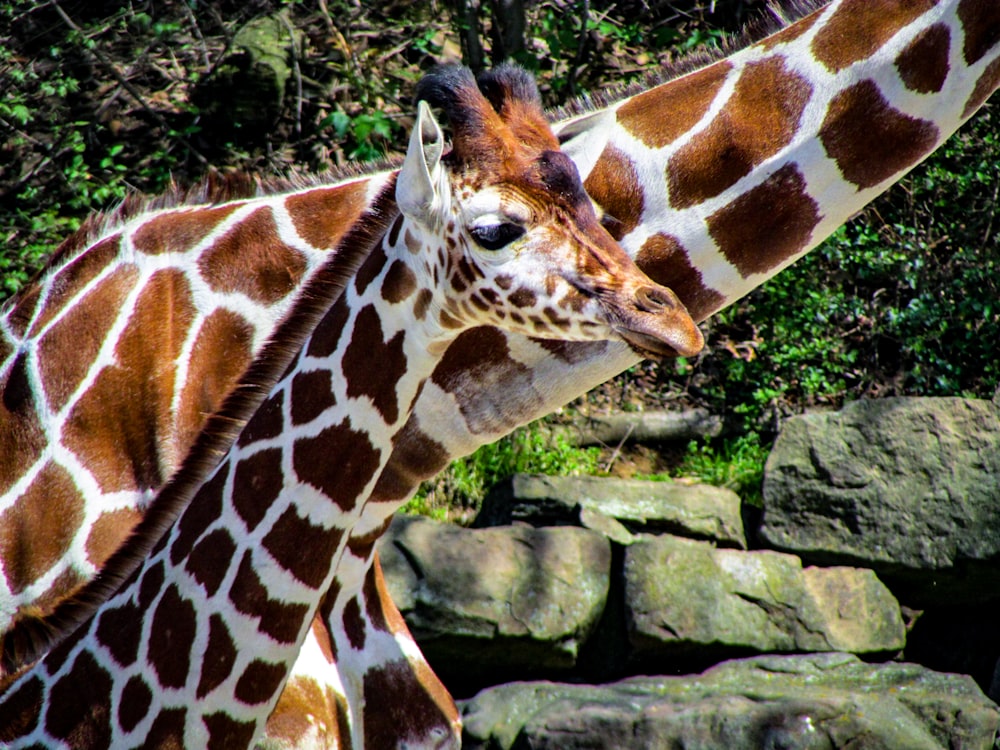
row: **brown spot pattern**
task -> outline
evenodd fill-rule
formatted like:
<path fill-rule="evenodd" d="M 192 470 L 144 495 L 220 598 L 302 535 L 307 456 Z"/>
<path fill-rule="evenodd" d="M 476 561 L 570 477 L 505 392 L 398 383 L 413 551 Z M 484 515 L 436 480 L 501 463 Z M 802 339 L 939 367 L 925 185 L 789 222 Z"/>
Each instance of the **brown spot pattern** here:
<path fill-rule="evenodd" d="M 769 36 L 760 42 L 760 46 L 767 51 L 773 50 L 778 44 L 787 43 L 793 41 L 801 36 L 813 26 L 820 16 L 820 11 L 815 11 L 806 17 L 779 31 Z"/>
<path fill-rule="evenodd" d="M 333 248 L 357 220 L 366 206 L 367 181 L 358 181 L 345 185 L 309 190 L 286 199 L 285 206 L 289 212 L 296 230 L 303 239 L 315 248 Z"/>
<path fill-rule="evenodd" d="M 920 93 L 933 93 L 941 90 L 949 72 L 950 30 L 943 24 L 936 24 L 922 31 L 899 55 L 896 60 L 896 66 L 902 81 L 907 88 Z"/>
<path fill-rule="evenodd" d="M 300 517 L 293 507 L 288 507 L 280 516 L 262 540 L 263 547 L 280 566 L 291 573 L 298 580 L 314 589 L 322 585 L 329 571 L 333 556 L 344 530 L 335 527 L 328 529 L 313 524 L 307 519 Z"/>
<path fill-rule="evenodd" d="M 809 240 L 813 229 L 821 219 L 817 204 L 807 193 L 805 180 L 794 164 L 788 164 L 778 170 L 766 180 L 717 211 L 707 218 L 708 231 L 718 244 L 720 250 L 744 278 L 755 273 L 764 273 L 802 250 Z"/>
<path fill-rule="evenodd" d="M 644 243 L 636 257 L 636 263 L 652 280 L 673 290 L 695 320 L 700 321 L 723 304 L 725 296 L 705 285 L 700 271 L 691 263 L 688 253 L 676 237 L 660 232 L 649 237 Z"/>
<path fill-rule="evenodd" d="M 214 596 L 227 572 L 236 550 L 236 546 L 226 529 L 216 529 L 205 536 L 195 546 L 185 564 L 185 568 L 190 572 L 197 582 L 203 586 L 208 596 Z"/>
<path fill-rule="evenodd" d="M 369 669 L 364 676 L 364 747 L 369 748 L 391 748 L 410 742 L 428 741 L 431 729 L 440 728 L 450 732 L 457 718 L 457 712 L 450 697 L 428 669 L 425 674 L 403 661 L 397 661 Z"/>
<path fill-rule="evenodd" d="M 27 370 L 27 355 L 21 354 L 14 362 L 5 383 L 0 383 L 0 444 L 4 448 L 0 453 L 0 493 L 6 493 L 14 482 L 22 476 L 26 468 L 36 461 L 47 443 L 47 439 L 36 413 Z"/>
<path fill-rule="evenodd" d="M 41 285 L 35 284 L 23 290 L 17 298 L 17 303 L 6 315 L 6 320 L 11 329 L 12 334 L 18 339 L 24 338 L 27 327 L 31 321 L 36 306 L 40 297 Z"/>
<path fill-rule="evenodd" d="M 148 609 L 156 595 L 161 590 L 165 577 L 164 570 L 164 566 L 162 562 L 158 562 L 144 572 L 140 585 L 138 600 L 138 605 L 141 610 Z"/>
<path fill-rule="evenodd" d="M 266 733 L 268 737 L 281 738 L 291 747 L 308 747 L 306 739 L 314 726 L 321 725 L 326 727 L 327 733 L 324 738 L 329 748 L 342 748 L 350 735 L 336 735 L 338 724 L 336 713 L 336 702 L 332 695 L 328 695 L 314 679 L 302 676 L 292 675 L 283 689 L 278 703 L 267 720 Z"/>
<path fill-rule="evenodd" d="M 142 518 L 142 514 L 134 508 L 122 508 L 116 510 L 103 513 L 94 523 L 90 530 L 85 547 L 88 560 L 96 567 L 101 567 L 115 550 L 119 547 Z"/>
<path fill-rule="evenodd" d="M 240 461 L 237 465 L 233 483 L 232 500 L 234 507 L 247 526 L 248 531 L 252 532 L 263 519 L 270 505 L 278 496 L 284 485 L 284 476 L 281 465 L 282 450 L 277 447 L 259 451 Z"/>
<path fill-rule="evenodd" d="M 774 57 L 749 64 L 742 73 L 730 98 L 706 129 L 697 134 L 670 158 L 666 173 L 671 205 L 677 208 L 688 208 L 720 194 L 789 144 L 797 129 L 801 115 L 812 93 L 812 87 L 803 77 L 787 69 L 782 58 Z"/>
<path fill-rule="evenodd" d="M 182 750 L 184 746 L 184 729 L 186 721 L 186 708 L 164 710 L 155 718 L 143 743 L 145 747 L 156 748 L 162 748 L 166 750 Z"/>
<path fill-rule="evenodd" d="M 385 267 L 387 260 L 386 254 L 381 246 L 376 246 L 371 253 L 358 270 L 355 275 L 355 287 L 358 295 L 363 295 L 369 286 L 379 275 Z"/>
<path fill-rule="evenodd" d="M 238 747 L 249 747 L 256 729 L 255 722 L 240 722 L 221 712 L 217 712 L 201 717 L 209 733 L 209 739 L 207 745 L 207 750 L 227 750 Z"/>
<path fill-rule="evenodd" d="M 164 213 L 146 220 L 132 235 L 132 243 L 139 252 L 151 255 L 166 253 L 183 253 L 196 245 L 237 208 L 239 204 L 231 204 L 223 206 L 181 210 Z"/>
<path fill-rule="evenodd" d="M 236 444 L 242 447 L 263 440 L 277 437 L 284 429 L 283 403 L 284 399 L 284 391 L 277 391 L 260 406 L 248 423 L 241 431 Z"/>
<path fill-rule="evenodd" d="M 4 563 L 4 573 L 12 593 L 17 594 L 32 584 L 64 556 L 84 518 L 84 500 L 68 472 L 50 461 L 39 473 L 18 500 L 0 514 L 0 558 Z"/>
<path fill-rule="evenodd" d="M 445 391 L 457 394 L 460 411 L 467 426 L 473 434 L 485 432 L 498 432 L 513 425 L 505 415 L 538 408 L 541 400 L 534 389 L 531 373 L 527 367 L 511 358 L 505 335 L 493 327 L 477 327 L 464 332 L 450 345 L 430 378 Z M 475 384 L 476 399 L 461 398 L 462 391 L 468 384 Z"/>
<path fill-rule="evenodd" d="M 251 363 L 252 355 L 253 328 L 245 319 L 229 310 L 219 309 L 210 314 L 201 325 L 189 358 L 188 372 L 178 405 L 175 430 L 178 448 L 185 453 L 203 427 L 208 417 L 215 412 Z"/>
<path fill-rule="evenodd" d="M 430 290 L 425 288 L 420 290 L 418 294 L 417 299 L 414 305 L 414 315 L 417 320 L 423 320 L 425 317 L 430 304 L 433 300 L 433 294 Z"/>
<path fill-rule="evenodd" d="M 45 718 L 45 729 L 55 738 L 73 744 L 74 740 L 86 741 L 93 747 L 109 747 L 111 739 L 110 712 L 112 683 L 109 673 L 85 650 L 79 654 L 66 676 L 51 687 Z"/>
<path fill-rule="evenodd" d="M 935 5 L 938 0 L 890 0 L 874 3 L 869 0 L 845 0 L 813 38 L 812 49 L 815 57 L 831 71 L 837 72 L 856 62 L 866 59 L 878 50 L 896 33 Z"/>
<path fill-rule="evenodd" d="M 301 626 L 308 614 L 308 607 L 303 604 L 287 604 L 270 598 L 267 591 L 254 571 L 251 553 L 247 551 L 243 558 L 229 593 L 229 598 L 239 611 L 244 614 L 261 618 L 257 629 L 281 643 L 292 643 L 297 639 Z"/>
<path fill-rule="evenodd" d="M 320 490 L 343 510 L 347 511 L 354 507 L 364 488 L 379 468 L 381 461 L 381 451 L 374 447 L 366 433 L 352 429 L 349 420 L 327 428 L 314 437 L 297 440 L 293 447 L 293 467 L 299 480 Z"/>
<path fill-rule="evenodd" d="M 287 296 L 297 285 L 306 270 L 306 260 L 299 251 L 284 244 L 278 236 L 271 209 L 263 206 L 231 228 L 204 253 L 198 263 L 202 275 L 212 288 L 221 292 L 240 292 L 259 303 L 272 304 Z"/>
<path fill-rule="evenodd" d="M 371 499 L 375 502 L 386 502 L 402 500 L 422 481 L 435 475 L 447 465 L 450 456 L 442 444 L 434 440 L 426 433 L 420 429 L 418 420 L 412 416 L 401 431 L 397 434 L 389 461 L 380 474 L 377 482 L 371 494 Z"/>
<path fill-rule="evenodd" d="M 63 268 L 54 276 L 44 309 L 38 314 L 29 336 L 35 336 L 64 308 L 66 304 L 100 273 L 117 256 L 120 249 L 121 234 L 115 234 L 96 243 L 74 260 Z M 94 309 L 89 312 L 94 318 L 103 315 L 114 316 L 117 309 Z"/>
<path fill-rule="evenodd" d="M 190 671 L 191 651 L 196 633 L 196 616 L 193 604 L 180 595 L 175 585 L 171 584 L 166 590 L 156 608 L 152 622 L 147 655 L 148 662 L 156 672 L 160 685 L 175 688 L 183 687 Z"/>
<path fill-rule="evenodd" d="M 238 680 L 235 689 L 235 697 L 242 702 L 252 705 L 256 705 L 268 701 L 278 690 L 287 670 L 284 664 L 270 663 L 259 660 L 252 660 Z"/>
<path fill-rule="evenodd" d="M 623 151 L 608 143 L 583 185 L 587 192 L 603 211 L 602 222 L 608 231 L 618 241 L 634 229 L 640 221 L 644 207 L 644 195 L 634 163 Z"/>
<path fill-rule="evenodd" d="M 344 631 L 347 636 L 349 642 L 355 650 L 363 650 L 366 642 L 366 628 L 364 620 L 361 614 L 361 609 L 356 597 L 352 597 L 345 605 L 342 618 Z"/>
<path fill-rule="evenodd" d="M 197 698 L 202 699 L 224 681 L 230 675 L 237 656 L 237 649 L 230 635 L 228 628 L 220 615 L 212 614 L 209 619 L 209 634 L 208 643 L 201 664 L 201 669 L 199 681 L 196 693 Z"/>
<path fill-rule="evenodd" d="M 307 424 L 335 405 L 336 399 L 332 391 L 331 374 L 329 370 L 314 370 L 296 374 L 291 384 L 291 407 L 290 412 L 293 425 Z"/>
<path fill-rule="evenodd" d="M 688 131 L 704 116 L 733 66 L 727 61 L 720 62 L 632 97 L 617 112 L 617 121 L 622 127 L 649 147 L 658 148 L 669 144 Z"/>
<path fill-rule="evenodd" d="M 864 80 L 834 96 L 819 132 L 820 139 L 828 155 L 836 161 L 844 178 L 862 188 L 873 187 L 915 164 L 934 147 L 939 136 L 938 128 L 931 122 L 914 118 L 894 109 L 882 95 L 874 81 Z"/>
<path fill-rule="evenodd" d="M 121 728 L 126 732 L 132 731 L 147 715 L 152 701 L 152 692 L 144 680 L 139 676 L 132 676 L 123 689 L 118 712 L 118 721 Z"/>
<path fill-rule="evenodd" d="M 36 728 L 42 707 L 43 689 L 43 683 L 39 677 L 33 676 L 26 681 L 14 692 L 9 691 L 0 698 L 0 716 L 4 717 L 0 725 L 0 742 L 5 743 L 10 742 L 29 733 Z"/>
<path fill-rule="evenodd" d="M 397 259 L 390 266 L 385 278 L 382 290 L 382 298 L 390 303 L 395 304 L 405 300 L 416 290 L 417 280 L 412 270 L 404 263 Z"/>
<path fill-rule="evenodd" d="M 212 477 L 199 488 L 195 497 L 182 514 L 177 524 L 178 528 L 170 553 L 171 562 L 176 566 L 189 555 L 195 543 L 214 522 L 218 520 L 222 513 L 222 499 L 229 473 L 230 462 L 226 461 L 215 472 Z"/>
<path fill-rule="evenodd" d="M 130 601 L 121 606 L 105 610 L 100 615 L 95 633 L 97 640 L 105 646 L 120 667 L 127 667 L 136 661 L 141 637 L 142 621 L 142 612 Z"/>
<path fill-rule="evenodd" d="M 173 433 L 171 408 L 177 359 L 194 318 L 194 308 L 188 281 L 178 270 L 164 270 L 155 274 L 144 287 L 126 327 L 115 348 L 117 363 L 101 370 L 93 384 L 72 409 L 64 431 L 65 443 L 91 471 L 105 492 L 159 487 L 176 460 L 167 447 L 167 437 Z M 128 403 L 129 409 L 109 409 L 107 404 Z"/>
<path fill-rule="evenodd" d="M 963 48 L 963 53 L 967 64 L 972 65 L 984 57 L 1000 40 L 1000 6 L 993 0 L 961 0 L 958 7 L 958 16 L 965 32 L 965 42 Z"/>
<path fill-rule="evenodd" d="M 345 296 L 341 295 L 314 330 L 310 338 L 307 349 L 309 355 L 313 357 L 329 357 L 335 352 L 348 319 L 350 312 Z"/>
<path fill-rule="evenodd" d="M 971 116 L 1000 85 L 1000 57 L 988 65 L 979 79 L 963 111 L 963 118 Z"/>
<path fill-rule="evenodd" d="M 386 343 L 383 339 L 383 332 L 379 315 L 373 305 L 368 305 L 358 313 L 350 342 L 346 348 L 342 363 L 343 375 L 347 383 L 347 395 L 352 398 L 369 397 L 388 424 L 394 424 L 399 418 L 399 408 L 396 396 L 396 384 L 406 371 L 407 363 L 403 348 L 405 333 L 401 330 Z"/>
<path fill-rule="evenodd" d="M 122 308 L 126 297 L 138 280 L 138 271 L 134 265 L 124 265 L 106 277 L 46 332 L 39 342 L 39 370 L 47 402 L 51 410 L 60 410 L 90 369 L 115 319 L 115 313 Z"/>

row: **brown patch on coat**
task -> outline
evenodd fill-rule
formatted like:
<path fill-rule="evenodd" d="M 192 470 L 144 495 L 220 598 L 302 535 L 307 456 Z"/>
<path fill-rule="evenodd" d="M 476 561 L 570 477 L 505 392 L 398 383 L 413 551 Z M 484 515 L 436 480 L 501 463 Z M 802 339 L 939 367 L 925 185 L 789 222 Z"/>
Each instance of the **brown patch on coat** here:
<path fill-rule="evenodd" d="M 239 292 L 262 304 L 273 304 L 284 298 L 296 288 L 306 269 L 306 260 L 303 253 L 281 242 L 270 207 L 262 207 L 232 227 L 207 250 L 198 261 L 198 266 L 207 283 L 218 292 Z"/>
<path fill-rule="evenodd" d="M 230 204 L 222 206 L 179 210 L 162 213 L 147 220 L 132 233 L 132 243 L 137 251 L 150 255 L 169 253 L 182 253 L 188 251 L 200 242 L 241 204 Z"/>
<path fill-rule="evenodd" d="M 387 423 L 394 424 L 399 418 L 399 406 L 397 400 L 396 385 L 407 369 L 407 361 L 403 349 L 405 332 L 400 330 L 388 342 L 384 341 L 380 317 L 374 305 L 367 305 L 357 315 L 350 342 L 345 350 L 342 362 L 342 371 L 347 383 L 346 393 L 350 398 L 369 397 Z M 374 369 L 372 363 L 378 363 Z"/>
<path fill-rule="evenodd" d="M 432 292 L 427 288 L 421 289 L 414 304 L 414 317 L 418 320 L 423 320 L 432 301 L 434 296 Z"/>
<path fill-rule="evenodd" d="M 404 619 L 392 599 L 388 591 L 377 551 L 368 570 L 363 585 L 363 590 L 367 616 L 375 629 L 412 638 Z"/>
<path fill-rule="evenodd" d="M 0 383 L 0 445 L 4 446 L 0 453 L 0 494 L 5 493 L 41 455 L 42 450 L 48 443 L 47 437 L 38 417 L 37 408 L 28 373 L 28 355 L 23 353 L 17 356 L 9 371 L 5 382 Z"/>
<path fill-rule="evenodd" d="M 313 370 L 298 373 L 294 376 L 291 386 L 291 406 L 290 410 L 292 425 L 299 425 L 311 422 L 336 404 L 336 399 L 332 389 L 331 374 L 329 370 Z"/>
<path fill-rule="evenodd" d="M 54 411 L 60 410 L 88 373 L 116 318 L 116 313 L 123 307 L 126 297 L 136 284 L 139 270 L 133 265 L 123 265 L 105 278 L 48 330 L 38 343 L 38 358 L 40 375 L 49 408 Z"/>
<path fill-rule="evenodd" d="M 677 208 L 688 208 L 720 194 L 789 144 L 798 128 L 802 113 L 812 93 L 812 87 L 806 79 L 787 68 L 782 57 L 773 57 L 749 64 L 742 72 L 730 98 L 708 126 L 677 151 L 669 160 L 666 174 L 671 205 Z"/>
<path fill-rule="evenodd" d="M 939 23 L 929 27 L 919 34 L 897 57 L 895 63 L 901 79 L 906 87 L 919 93 L 932 93 L 941 91 L 949 72 L 950 30 L 946 25 Z"/>
<path fill-rule="evenodd" d="M 889 0 L 875 4 L 869 0 L 845 0 L 813 38 L 812 50 L 817 60 L 833 72 L 838 72 L 854 63 L 868 58 L 883 46 L 899 31 L 935 5 L 938 0 Z"/>
<path fill-rule="evenodd" d="M 210 598 L 217 592 L 229 568 L 237 548 L 228 530 L 220 528 L 212 531 L 202 538 L 194 547 L 185 564 L 185 568 L 204 589 Z"/>
<path fill-rule="evenodd" d="M 218 309 L 210 314 L 202 323 L 191 351 L 186 379 L 179 399 L 174 430 L 178 449 L 184 453 L 201 431 L 208 417 L 215 412 L 249 366 L 252 360 L 253 327 L 240 315 L 225 309 Z"/>
<path fill-rule="evenodd" d="M 284 664 L 267 662 L 257 659 L 249 663 L 237 682 L 234 693 L 237 700 L 250 705 L 256 705 L 267 702 L 278 692 L 287 672 L 287 668 Z"/>
<path fill-rule="evenodd" d="M 807 193 L 805 179 L 794 164 L 788 164 L 778 170 L 766 180 L 709 216 L 706 223 L 720 250 L 744 278 L 756 273 L 765 273 L 805 249 L 815 227 L 821 219 L 816 202 Z"/>
<path fill-rule="evenodd" d="M 227 750 L 238 747 L 249 747 L 257 728 L 254 721 L 241 722 L 222 712 L 217 712 L 202 716 L 202 721 L 210 734 L 205 750 Z"/>
<path fill-rule="evenodd" d="M 315 728 L 321 732 L 327 747 L 342 748 L 349 739 L 349 734 L 339 734 L 340 724 L 338 720 L 337 700 L 325 690 L 311 677 L 292 675 L 283 689 L 277 704 L 267 720 L 266 735 L 269 740 L 276 740 L 288 747 L 306 747 L 305 740 Z"/>
<path fill-rule="evenodd" d="M 390 266 L 384 281 L 382 291 L 382 298 L 391 304 L 396 304 L 408 298 L 417 289 L 417 280 L 412 270 L 400 260 L 395 260 Z"/>
<path fill-rule="evenodd" d="M 90 653 L 84 651 L 79 653 L 68 673 L 56 682 L 50 689 L 45 717 L 45 729 L 53 738 L 64 741 L 73 746 L 86 744 L 91 747 L 111 747 L 111 729 L 112 681 L 109 674 Z"/>
<path fill-rule="evenodd" d="M 165 591 L 156 607 L 151 626 L 147 652 L 147 661 L 157 674 L 160 686 L 171 688 L 182 688 L 190 671 L 191 653 L 197 631 L 197 622 L 195 608 L 192 603 L 181 596 L 175 584 L 171 584 Z"/>
<path fill-rule="evenodd" d="M 368 182 L 360 180 L 349 184 L 327 188 L 314 189 L 288 197 L 284 204 L 291 217 L 296 230 L 303 239 L 315 248 L 324 249 L 333 249 L 343 236 L 360 217 L 367 205 L 366 197 Z"/>
<path fill-rule="evenodd" d="M 935 147 L 940 135 L 938 128 L 932 122 L 911 117 L 893 108 L 883 96 L 874 80 L 864 80 L 834 96 L 819 132 L 820 139 L 828 155 L 835 160 L 844 178 L 861 188 L 872 188 L 915 164 Z"/>
<path fill-rule="evenodd" d="M 330 357 L 335 352 L 351 312 L 345 296 L 341 295 L 315 328 L 306 347 L 308 354 L 313 357 Z"/>
<path fill-rule="evenodd" d="M 345 605 L 343 612 L 342 622 L 344 631 L 352 648 L 358 651 L 363 650 L 366 642 L 366 625 L 361 613 L 361 609 L 356 596 L 352 597 Z"/>
<path fill-rule="evenodd" d="M 284 390 L 279 390 L 274 393 L 259 407 L 245 427 L 241 431 L 236 444 L 241 447 L 264 440 L 276 437 L 284 431 L 284 417 L 283 412 Z"/>
<path fill-rule="evenodd" d="M 616 118 L 621 127 L 648 146 L 654 148 L 664 147 L 691 129 L 705 114 L 721 88 L 733 66 L 727 61 L 722 61 L 639 94 L 630 99 L 616 111 Z"/>
<path fill-rule="evenodd" d="M 673 290 L 694 320 L 701 321 L 725 302 L 725 296 L 705 284 L 701 272 L 691 261 L 688 253 L 676 237 L 663 233 L 658 233 L 649 237 L 643 244 L 635 259 L 638 266 L 654 281 Z"/>
<path fill-rule="evenodd" d="M 349 420 L 328 427 L 314 437 L 300 439 L 294 442 L 292 463 L 299 480 L 320 490 L 345 512 L 351 510 L 359 499 L 362 492 L 381 465 L 381 451 L 373 446 L 365 432 L 352 429 Z"/>
<path fill-rule="evenodd" d="M 289 507 L 280 515 L 262 541 L 262 546 L 281 567 L 292 574 L 297 580 L 314 589 L 321 587 L 329 571 L 332 559 L 344 531 L 336 527 L 328 529 L 314 524 L 298 515 L 294 507 Z M 340 454 L 331 454 L 339 460 Z M 308 550 L 308 554 L 303 554 L 303 550 Z"/>
<path fill-rule="evenodd" d="M 230 461 L 226 459 L 215 471 L 213 475 L 198 488 L 197 493 L 185 509 L 177 523 L 177 530 L 170 552 L 171 563 L 177 565 L 189 555 L 195 544 L 212 524 L 222 516 L 223 495 L 230 471 Z"/>
<path fill-rule="evenodd" d="M 118 607 L 106 609 L 100 613 L 95 632 L 96 639 L 106 647 L 120 667 L 127 667 L 134 663 L 138 657 L 138 651 L 142 635 L 143 613 L 134 603 L 128 602 Z"/>
<path fill-rule="evenodd" d="M 96 243 L 55 274 L 46 301 L 44 309 L 40 311 L 28 336 L 36 336 L 65 306 L 75 296 L 116 258 L 120 250 L 121 234 L 115 234 Z M 113 314 L 116 310 L 105 310 L 97 309 L 90 311 L 91 316 Z"/>
<path fill-rule="evenodd" d="M 25 337 L 27 327 L 31 323 L 35 308 L 40 298 L 41 286 L 35 283 L 21 292 L 17 298 L 17 302 L 6 314 L 6 320 L 12 333 L 16 338 L 20 339 Z"/>
<path fill-rule="evenodd" d="M 421 482 L 435 475 L 447 465 L 450 456 L 442 444 L 433 439 L 421 429 L 417 417 L 411 417 L 401 431 L 397 433 L 389 460 L 380 475 L 371 495 L 372 502 L 388 502 L 402 500 Z"/>
<path fill-rule="evenodd" d="M 143 573 L 139 589 L 138 605 L 141 610 L 145 610 L 150 607 L 155 597 L 161 589 L 165 578 L 164 565 L 161 560 L 149 568 Z"/>
<path fill-rule="evenodd" d="M 282 451 L 279 447 L 260 450 L 237 463 L 233 481 L 232 502 L 234 507 L 247 526 L 248 531 L 252 532 L 264 518 L 270 505 L 278 496 L 284 486 L 284 473 L 282 469 Z"/>
<path fill-rule="evenodd" d="M 983 105 L 987 99 L 1000 85 L 1000 57 L 987 65 L 983 73 L 978 80 L 970 97 L 963 110 L 962 117 L 967 118 Z"/>
<path fill-rule="evenodd" d="M 593 200 L 603 210 L 602 223 L 615 240 L 620 240 L 637 226 L 641 219 L 645 204 L 644 193 L 635 165 L 625 153 L 611 144 L 608 144 L 584 183 L 584 187 Z"/>
<path fill-rule="evenodd" d="M 449 346 L 431 376 L 432 381 L 447 392 L 456 394 L 461 415 L 472 434 L 499 432 L 513 426 L 505 415 L 509 413 L 523 413 L 525 409 L 538 408 L 540 400 L 534 388 L 531 371 L 524 365 L 511 358 L 505 335 L 495 328 L 483 326 L 464 331 Z M 476 399 L 462 398 L 462 390 L 469 384 L 475 384 Z"/>
<path fill-rule="evenodd" d="M 966 63 L 971 66 L 988 54 L 1000 40 L 1000 6 L 993 0 L 961 0 L 958 6 L 958 16 L 965 32 L 965 40 L 963 48 L 963 52 Z"/>
<path fill-rule="evenodd" d="M 254 569 L 251 552 L 247 550 L 242 560 L 229 592 L 229 598 L 240 613 L 259 618 L 258 629 L 281 643 L 295 643 L 309 609 L 305 604 L 285 603 L 280 600 L 270 598 L 268 591 L 261 582 Z"/>
<path fill-rule="evenodd" d="M 24 682 L 14 691 L 7 691 L 0 699 L 0 714 L 5 718 L 0 724 L 0 743 L 11 743 L 18 738 L 26 735 L 34 730 L 37 726 L 42 708 L 43 690 L 42 680 L 38 676 L 33 676 Z"/>
<path fill-rule="evenodd" d="M 102 513 L 91 527 L 85 546 L 88 561 L 99 569 L 117 548 L 122 544 L 141 519 L 142 515 L 139 511 L 133 508 L 121 508 L 115 510 Z"/>
<path fill-rule="evenodd" d="M 152 692 L 145 680 L 140 675 L 134 675 L 126 684 L 122 691 L 122 696 L 118 708 L 118 718 L 119 726 L 126 732 L 132 731 L 147 715 L 152 702 Z"/>
<path fill-rule="evenodd" d="M 170 449 L 166 438 L 174 433 L 171 405 L 175 382 L 177 360 L 194 318 L 194 307 L 187 279 L 179 271 L 168 269 L 156 273 L 142 290 L 132 315 L 115 348 L 116 363 L 103 368 L 87 391 L 72 408 L 63 433 L 64 442 L 90 470 L 104 492 L 158 488 L 179 458 Z M 127 403 L 128 409 L 113 409 L 108 404 Z"/>
<path fill-rule="evenodd" d="M 359 296 L 364 294 L 368 287 L 380 274 L 388 261 L 388 259 L 382 246 L 379 245 L 374 248 L 369 256 L 365 260 L 355 274 L 354 281 L 355 288 Z"/>
<path fill-rule="evenodd" d="M 182 708 L 162 710 L 154 720 L 147 735 L 144 739 L 143 746 L 153 748 L 161 748 L 165 750 L 184 750 L 184 732 L 186 721 L 186 709 Z"/>
<path fill-rule="evenodd" d="M 208 643 L 202 660 L 199 680 L 196 692 L 196 697 L 201 700 L 228 678 L 232 671 L 237 655 L 237 650 L 225 621 L 218 613 L 210 615 Z"/>
<path fill-rule="evenodd" d="M 49 461 L 17 501 L 0 514 L 0 553 L 8 586 L 13 594 L 18 594 L 41 577 L 67 553 L 84 519 L 85 502 L 70 474 L 62 467 Z"/>
<path fill-rule="evenodd" d="M 428 741 L 435 730 L 444 730 L 449 734 L 455 733 L 458 726 L 458 713 L 450 696 L 428 669 L 402 661 L 396 661 L 369 669 L 364 676 L 364 746 L 370 748 L 388 748 L 411 742 L 415 744 Z"/>

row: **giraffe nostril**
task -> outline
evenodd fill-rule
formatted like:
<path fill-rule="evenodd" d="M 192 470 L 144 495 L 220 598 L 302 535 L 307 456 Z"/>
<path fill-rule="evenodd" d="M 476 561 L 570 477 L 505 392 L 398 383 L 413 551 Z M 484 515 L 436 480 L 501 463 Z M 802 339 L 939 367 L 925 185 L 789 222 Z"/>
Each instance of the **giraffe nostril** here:
<path fill-rule="evenodd" d="M 663 291 L 654 287 L 646 286 L 639 288 L 635 294 L 635 301 L 636 305 L 641 311 L 652 313 L 658 312 L 664 309 L 671 309 L 675 306 L 673 300 L 670 295 Z"/>

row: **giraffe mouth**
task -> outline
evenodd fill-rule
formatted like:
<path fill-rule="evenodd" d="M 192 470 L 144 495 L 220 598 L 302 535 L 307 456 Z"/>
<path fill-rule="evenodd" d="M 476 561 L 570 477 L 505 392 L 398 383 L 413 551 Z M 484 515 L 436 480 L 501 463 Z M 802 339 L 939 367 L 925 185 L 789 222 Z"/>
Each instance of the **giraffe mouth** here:
<path fill-rule="evenodd" d="M 681 356 L 680 352 L 668 343 L 659 338 L 638 331 L 619 328 L 615 330 L 634 352 L 647 359 L 658 360 Z"/>

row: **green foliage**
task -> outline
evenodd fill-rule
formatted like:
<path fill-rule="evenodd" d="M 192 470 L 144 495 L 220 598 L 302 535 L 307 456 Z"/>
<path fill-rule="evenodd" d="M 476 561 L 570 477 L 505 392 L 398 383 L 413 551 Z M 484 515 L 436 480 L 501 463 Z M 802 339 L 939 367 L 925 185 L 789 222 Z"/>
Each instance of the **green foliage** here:
<path fill-rule="evenodd" d="M 443 519 L 457 513 L 462 518 L 469 518 L 475 514 L 489 490 L 499 482 L 518 473 L 533 473 L 564 476 L 598 473 L 600 450 L 595 447 L 578 447 L 570 445 L 564 437 L 547 433 L 535 423 L 518 430 L 494 443 L 485 445 L 469 456 L 456 460 L 439 476 L 423 485 L 413 499 L 404 506 L 404 512 L 415 513 Z"/>

